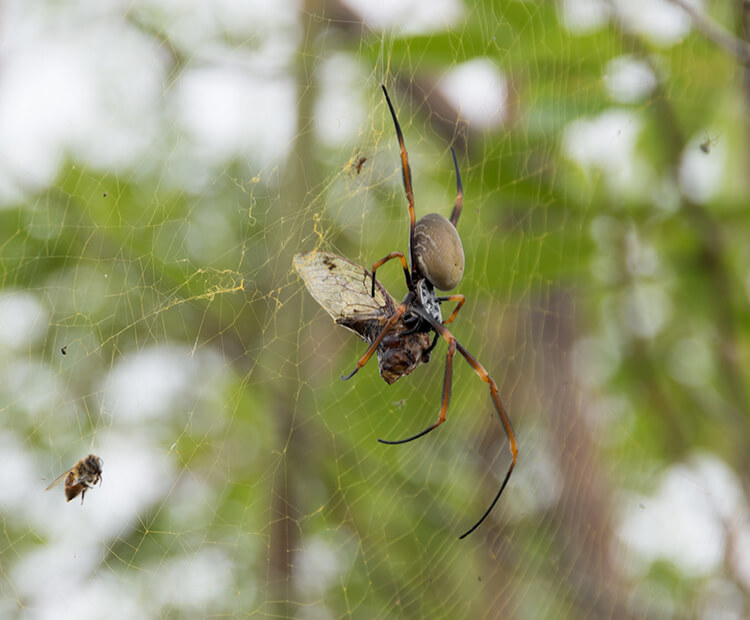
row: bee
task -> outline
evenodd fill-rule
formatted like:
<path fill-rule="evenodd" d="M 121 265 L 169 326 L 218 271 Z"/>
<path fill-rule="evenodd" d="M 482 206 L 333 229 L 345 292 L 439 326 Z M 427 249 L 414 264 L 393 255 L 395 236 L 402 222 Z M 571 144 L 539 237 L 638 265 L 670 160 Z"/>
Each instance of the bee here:
<path fill-rule="evenodd" d="M 48 486 L 46 490 L 50 490 L 58 484 L 64 479 L 64 484 L 65 494 L 68 502 L 74 499 L 80 494 L 83 502 L 87 490 L 93 488 L 94 484 L 101 483 L 102 478 L 103 460 L 95 455 L 91 454 L 86 457 L 78 461 L 73 467 L 62 474 Z"/>

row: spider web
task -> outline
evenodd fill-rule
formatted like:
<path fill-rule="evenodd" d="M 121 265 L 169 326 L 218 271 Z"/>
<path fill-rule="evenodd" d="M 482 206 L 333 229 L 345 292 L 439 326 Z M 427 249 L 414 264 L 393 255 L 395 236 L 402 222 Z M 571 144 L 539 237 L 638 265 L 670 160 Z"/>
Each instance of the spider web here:
<path fill-rule="evenodd" d="M 190 617 L 379 618 L 744 617 L 748 612 L 750 517 L 747 511 L 748 190 L 747 93 L 743 88 L 741 26 L 729 2 L 683 11 L 684 2 L 440 3 L 169 3 L 133 0 L 109 5 L 4 2 L 0 102 L 0 506 L 0 616 L 9 618 Z M 388 85 L 409 151 L 418 217 L 434 210 L 448 216 L 456 194 L 449 146 L 455 145 L 466 191 L 459 226 L 468 264 L 458 291 L 468 299 L 450 330 L 496 379 L 517 435 L 521 455 L 507 489 L 487 521 L 465 541 L 456 540 L 490 504 L 511 458 L 486 386 L 457 355 L 447 424 L 414 443 L 388 447 L 375 440 L 407 438 L 433 422 L 439 410 L 446 346 L 440 342 L 430 363 L 388 387 L 373 360 L 348 382 L 341 381 L 367 347 L 317 306 L 291 266 L 294 253 L 315 249 L 335 252 L 365 266 L 407 244 L 408 225 L 397 141 L 379 84 Z M 67 505 L 60 488 L 44 493 L 50 481 L 91 452 L 104 459 L 103 484 Z M 387 264 L 377 275 L 396 300 L 406 292 L 400 268 Z"/>

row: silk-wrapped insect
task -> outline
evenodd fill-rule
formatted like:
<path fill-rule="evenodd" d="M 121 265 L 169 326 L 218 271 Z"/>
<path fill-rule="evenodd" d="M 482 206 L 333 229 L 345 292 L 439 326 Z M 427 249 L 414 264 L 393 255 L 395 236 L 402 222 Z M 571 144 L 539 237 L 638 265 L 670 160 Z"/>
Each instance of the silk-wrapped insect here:
<path fill-rule="evenodd" d="M 373 282 L 371 273 L 363 267 L 339 255 L 322 251 L 310 251 L 294 255 L 294 265 L 311 295 L 328 313 L 336 323 L 354 332 L 371 345 L 382 331 L 389 318 L 393 316 L 398 305 L 379 281 L 374 282 L 374 295 L 371 294 Z M 429 334 L 424 332 L 408 333 L 410 329 L 402 321 L 392 327 L 378 345 L 376 353 L 378 358 L 380 375 L 390 385 L 401 377 L 409 374 L 421 363 L 429 363 L 432 344 Z"/>

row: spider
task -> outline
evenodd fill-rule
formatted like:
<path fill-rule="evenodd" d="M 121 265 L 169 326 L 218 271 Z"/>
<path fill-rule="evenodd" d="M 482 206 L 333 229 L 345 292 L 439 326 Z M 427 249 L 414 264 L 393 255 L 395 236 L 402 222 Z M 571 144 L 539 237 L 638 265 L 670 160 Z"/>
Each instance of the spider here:
<path fill-rule="evenodd" d="M 458 285 L 463 275 L 464 263 L 463 249 L 456 227 L 463 206 L 463 189 L 455 149 L 451 149 L 457 181 L 457 194 L 450 220 L 437 213 L 429 213 L 416 222 L 414 199 L 410 167 L 401 129 L 387 90 L 383 84 L 382 89 L 393 120 L 401 152 L 402 177 L 408 205 L 409 223 L 408 264 L 403 252 L 393 251 L 373 265 L 371 295 L 375 297 L 375 277 L 377 269 L 392 259 L 398 259 L 402 267 L 408 291 L 402 302 L 388 318 L 378 336 L 372 341 L 352 372 L 340 378 L 347 380 L 354 376 L 378 349 L 381 342 L 392 329 L 402 325 L 408 328 L 402 335 L 434 332 L 434 338 L 425 353 L 430 353 L 441 337 L 448 345 L 440 411 L 437 421 L 420 432 L 407 438 L 393 441 L 378 439 L 381 443 L 393 445 L 408 443 L 425 435 L 445 422 L 451 394 L 453 359 L 457 350 L 489 388 L 492 400 L 509 441 L 512 460 L 500 487 L 492 502 L 477 522 L 459 538 L 462 539 L 472 533 L 489 515 L 504 490 L 516 463 L 518 451 L 516 439 L 508 417 L 500 399 L 497 385 L 484 368 L 457 340 L 445 326 L 453 321 L 465 302 L 465 296 L 460 294 L 438 296 L 435 290 L 450 291 Z M 441 306 L 443 302 L 456 302 L 456 306 L 446 320 L 442 319 Z"/>
<path fill-rule="evenodd" d="M 364 156 L 359 156 L 354 165 L 354 170 L 358 176 L 361 172 L 363 166 L 366 162 L 368 158 Z"/>
<path fill-rule="evenodd" d="M 713 147 L 717 144 L 719 140 L 719 135 L 712 137 L 706 134 L 705 139 L 699 146 L 700 150 L 705 154 L 710 154 Z"/>

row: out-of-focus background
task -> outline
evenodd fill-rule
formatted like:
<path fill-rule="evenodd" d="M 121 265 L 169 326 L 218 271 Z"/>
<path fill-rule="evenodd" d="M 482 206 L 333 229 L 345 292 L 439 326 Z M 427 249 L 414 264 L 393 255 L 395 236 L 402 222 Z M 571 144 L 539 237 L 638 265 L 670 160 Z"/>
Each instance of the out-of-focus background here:
<path fill-rule="evenodd" d="M 750 412 L 748 405 L 750 258 L 749 9 L 738 1 L 648 0 L 318 2 L 166 0 L 6 2 L 0 6 L 0 616 L 4 618 L 184 618 L 244 616 L 286 618 L 741 618 L 750 615 Z M 367 347 L 314 303 L 291 265 L 296 251 L 330 250 L 366 266 L 407 244 L 407 217 L 397 142 L 379 84 L 387 84 L 402 125 L 412 165 L 417 214 L 449 213 L 456 193 L 450 146 L 455 146 L 466 190 L 459 228 L 468 263 L 459 291 L 468 299 L 451 330 L 496 379 L 517 434 L 521 456 L 508 488 L 488 520 L 466 540 L 457 540 L 489 504 L 509 463 L 508 444 L 484 383 L 457 357 L 447 423 L 407 446 L 385 446 L 375 440 L 405 438 L 430 424 L 438 413 L 446 347 L 439 343 L 431 363 L 388 387 L 372 361 L 349 382 L 340 381 Z M 61 487 L 45 493 L 47 484 L 89 452 L 104 459 L 103 485 L 67 505 Z M 406 292 L 398 265 L 387 265 L 378 275 L 397 300 Z"/>

